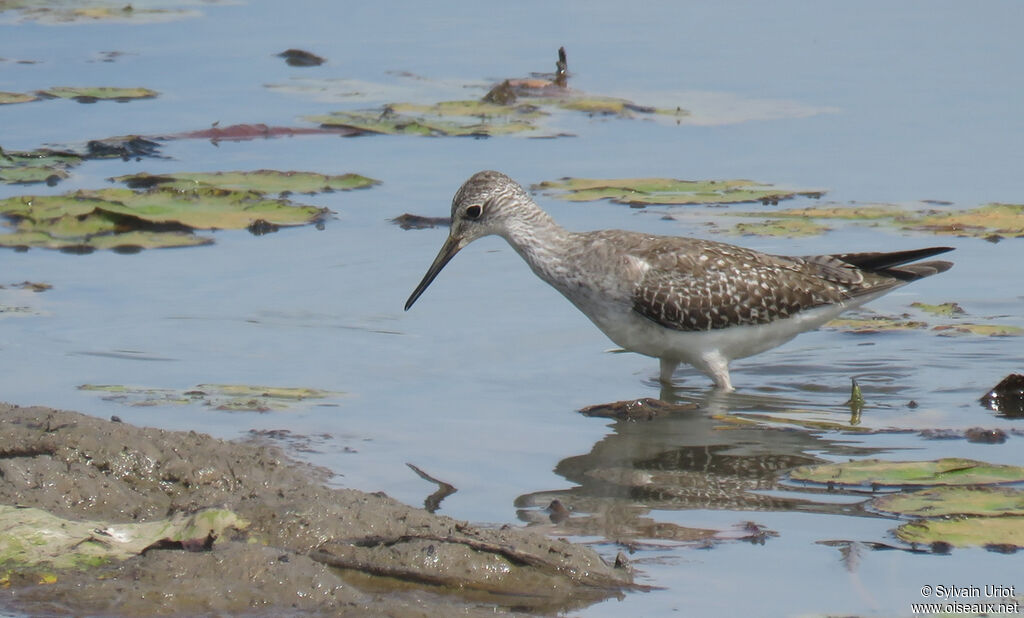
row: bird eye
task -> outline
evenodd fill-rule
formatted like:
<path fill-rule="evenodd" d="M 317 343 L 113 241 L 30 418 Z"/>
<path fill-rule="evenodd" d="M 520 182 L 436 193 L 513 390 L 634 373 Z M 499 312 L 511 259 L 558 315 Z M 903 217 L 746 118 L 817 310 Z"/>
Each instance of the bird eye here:
<path fill-rule="evenodd" d="M 472 205 L 467 208 L 465 212 L 466 217 L 470 219 L 476 219 L 480 217 L 482 213 L 482 206 L 478 205 Z"/>

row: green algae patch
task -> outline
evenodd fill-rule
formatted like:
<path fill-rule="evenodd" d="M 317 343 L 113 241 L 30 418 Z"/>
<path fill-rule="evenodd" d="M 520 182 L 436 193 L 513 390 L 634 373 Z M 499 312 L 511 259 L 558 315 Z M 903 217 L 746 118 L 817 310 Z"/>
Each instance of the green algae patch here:
<path fill-rule="evenodd" d="M 941 486 L 912 492 L 890 494 L 872 499 L 871 506 L 875 509 L 904 516 L 923 517 L 941 517 L 953 515 L 992 516 L 1017 515 L 1024 516 L 1024 490 L 1002 487 Z"/>
<path fill-rule="evenodd" d="M 817 236 L 827 232 L 830 228 L 808 219 L 771 219 L 759 222 L 739 223 L 731 228 L 731 233 L 744 236 L 763 236 L 792 238 L 799 237 Z"/>
<path fill-rule="evenodd" d="M 41 97 L 71 99 L 83 103 L 91 103 L 104 100 L 109 100 L 121 102 L 125 102 L 133 100 L 155 98 L 160 93 L 150 89 L 138 87 L 130 88 L 108 87 L 56 87 L 36 92 Z"/>
<path fill-rule="evenodd" d="M 967 485 L 1024 482 L 1024 467 L 992 464 L 961 458 L 945 458 L 934 461 L 887 461 L 875 459 L 859 460 L 850 462 L 799 467 L 789 472 L 793 480 L 844 485 L 903 486 Z"/>
<path fill-rule="evenodd" d="M 379 184 L 380 181 L 357 174 L 328 175 L 309 172 L 264 170 L 245 172 L 239 171 L 208 173 L 177 173 L 156 175 L 143 173 L 114 177 L 109 180 L 122 183 L 133 189 L 148 189 L 153 187 L 172 188 L 181 191 L 186 191 L 206 187 L 213 187 L 235 191 L 253 191 L 266 194 L 284 194 L 295 193 L 310 194 L 366 188 Z"/>
<path fill-rule="evenodd" d="M 821 190 L 790 190 L 747 180 L 716 180 L 694 181 L 665 178 L 633 178 L 611 179 L 564 178 L 559 180 L 545 181 L 530 187 L 559 199 L 577 202 L 607 200 L 632 206 L 709 204 L 725 204 L 752 202 L 773 203 L 799 196 L 820 197 Z"/>
<path fill-rule="evenodd" d="M 37 96 L 31 94 L 0 91 L 0 105 L 23 103 L 38 100 Z"/>
<path fill-rule="evenodd" d="M 105 400 L 135 407 L 170 406 L 197 404 L 223 411 L 258 412 L 281 411 L 311 405 L 323 405 L 344 395 L 340 392 L 301 387 L 282 387 L 257 385 L 201 384 L 188 390 L 124 385 L 113 385 L 83 384 L 78 389 L 101 393 L 101 397 Z"/>
<path fill-rule="evenodd" d="M 127 559 L 140 554 L 152 547 L 176 547 L 188 549 L 208 548 L 229 529 L 244 530 L 249 524 L 233 512 L 225 509 L 207 509 L 191 514 L 179 513 L 167 519 L 137 523 L 113 523 L 101 521 L 80 521 L 63 519 L 41 509 L 0 505 L 0 563 L 8 569 L 26 568 L 81 569 Z"/>
<path fill-rule="evenodd" d="M 972 547 L 1015 548 L 1024 547 L 1024 516 L 1007 516 L 1005 517 L 967 517 L 947 519 L 921 520 L 902 524 L 895 532 L 896 536 L 907 543 L 924 544 L 943 543 L 956 547 Z"/>

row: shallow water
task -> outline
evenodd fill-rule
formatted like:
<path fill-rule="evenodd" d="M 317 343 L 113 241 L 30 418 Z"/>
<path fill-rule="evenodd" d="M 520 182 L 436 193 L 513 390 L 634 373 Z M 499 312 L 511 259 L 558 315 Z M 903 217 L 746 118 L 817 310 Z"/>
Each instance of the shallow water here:
<path fill-rule="evenodd" d="M 213 144 L 195 139 L 164 142 L 161 159 L 86 162 L 56 188 L 0 186 L 0 197 L 107 186 L 106 177 L 134 172 L 272 169 L 364 174 L 384 181 L 373 189 L 296 198 L 337 212 L 322 231 L 307 226 L 261 237 L 220 231 L 210 247 L 76 256 L 38 250 L 2 253 L 3 285 L 30 279 L 54 285 L 48 292 L 0 289 L 0 305 L 30 307 L 28 314 L 0 319 L 0 398 L 23 405 L 44 404 L 132 422 L 242 439 L 252 430 L 285 428 L 299 434 L 330 434 L 299 455 L 338 474 L 337 482 L 419 504 L 435 489 L 404 465 L 410 463 L 459 488 L 440 505 L 442 514 L 499 524 L 543 520 L 548 498 L 622 518 L 733 532 L 749 521 L 776 533 L 761 544 L 729 539 L 707 544 L 638 537 L 625 541 L 642 581 L 665 589 L 591 607 L 585 615 L 690 613 L 788 615 L 807 613 L 909 614 L 923 584 L 1019 585 L 1018 557 L 979 550 L 956 550 L 949 556 L 873 550 L 856 544 L 845 561 L 834 540 L 897 543 L 890 533 L 899 521 L 839 509 L 834 500 L 790 486 L 775 487 L 772 461 L 783 469 L 809 459 L 967 457 L 1022 466 L 1020 423 L 984 410 L 976 399 L 1008 373 L 1024 370 L 1021 338 L 941 337 L 927 330 L 861 335 L 822 329 L 733 367 L 734 396 L 711 395 L 706 377 L 683 368 L 676 397 L 703 407 L 649 423 L 613 423 L 575 413 L 587 405 L 660 395 L 655 360 L 619 353 L 584 317 L 532 274 L 500 239 L 484 239 L 457 256 L 408 314 L 401 307 L 437 251 L 447 230 L 402 230 L 387 220 L 405 212 L 443 217 L 458 184 L 480 168 L 500 169 L 526 185 L 564 176 L 734 178 L 827 189 L 825 201 L 894 202 L 941 199 L 962 207 L 1024 200 L 1019 33 L 1024 11 L 1018 3 L 928 3 L 652 5 L 636 11 L 611 3 L 518 3 L 497 19 L 489 6 L 347 6 L 321 1 L 296 10 L 274 2 L 193 5 L 200 17 L 157 24 L 43 25 L 0 12 L 0 57 L 37 63 L 0 62 L 0 90 L 27 91 L 58 85 L 146 86 L 162 92 L 155 100 L 85 105 L 59 100 L 0 106 L 0 147 L 11 151 L 127 134 L 160 135 L 238 123 L 304 127 L 299 115 L 376 105 L 392 98 L 316 96 L 265 87 L 327 78 L 382 85 L 431 103 L 430 92 L 460 93 L 451 83 L 480 83 L 552 69 L 558 45 L 567 47 L 573 88 L 692 109 L 696 116 L 679 126 L 604 118 L 568 118 L 560 128 L 578 137 L 540 140 L 516 138 L 300 137 Z M 1024 327 L 1020 239 L 990 242 L 840 225 L 823 236 L 796 239 L 715 237 L 770 252 L 804 254 L 950 244 L 955 269 L 897 291 L 870 305 L 881 314 L 901 314 L 913 302 L 959 302 L 971 319 Z M 190 389 L 203 382 L 306 386 L 347 393 L 327 405 L 263 414 L 222 412 L 199 406 L 126 407 L 75 387 L 87 383 Z M 540 195 L 541 204 L 569 229 L 619 228 L 706 237 L 719 211 L 561 202 Z M 816 432 L 801 427 L 728 429 L 712 416 L 808 410 L 834 421 L 849 421 L 849 380 L 856 376 L 865 394 L 862 427 L 908 429 L 903 433 Z M 778 500 L 738 504 L 734 490 L 719 500 L 638 489 L 623 480 L 628 470 L 715 479 L 719 465 L 737 467 L 721 483 L 768 483 L 754 493 Z M 925 439 L 920 429 L 1005 429 L 1004 445 Z M 623 527 L 577 530 L 556 527 L 614 556 Z M 273 55 L 294 46 L 330 59 L 320 68 L 292 68 Z M 126 52 L 109 63 L 96 61 L 105 50 Z M 427 86 L 389 71 L 427 77 Z"/>

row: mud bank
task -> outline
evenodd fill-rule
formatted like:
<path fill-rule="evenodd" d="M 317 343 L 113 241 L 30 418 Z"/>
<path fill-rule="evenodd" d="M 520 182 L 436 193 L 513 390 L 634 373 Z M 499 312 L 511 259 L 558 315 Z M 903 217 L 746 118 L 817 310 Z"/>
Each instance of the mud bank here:
<path fill-rule="evenodd" d="M 288 460 L 277 448 L 221 441 L 199 433 L 141 428 L 66 411 L 0 404 L 0 505 L 23 507 L 9 513 L 39 513 L 73 522 L 101 522 L 82 543 L 103 544 L 117 525 L 166 520 L 215 508 L 230 511 L 242 522 L 198 539 L 155 542 L 127 559 L 108 559 L 87 567 L 54 568 L 54 561 L 24 562 L 14 558 L 0 537 L 0 573 L 9 585 L 0 590 L 0 609 L 33 614 L 66 613 L 106 615 L 244 613 L 249 615 L 374 613 L 397 616 L 470 615 L 508 611 L 557 612 L 582 607 L 632 587 L 628 568 L 610 566 L 591 550 L 525 530 L 482 528 L 403 505 L 384 495 L 326 487 L 327 472 Z"/>

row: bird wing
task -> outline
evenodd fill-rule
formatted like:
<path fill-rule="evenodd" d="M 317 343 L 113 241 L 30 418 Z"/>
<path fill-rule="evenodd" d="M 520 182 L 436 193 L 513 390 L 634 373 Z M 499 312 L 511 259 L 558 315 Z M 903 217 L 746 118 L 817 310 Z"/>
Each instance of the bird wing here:
<path fill-rule="evenodd" d="M 900 283 L 877 276 L 867 283 L 861 270 L 835 256 L 786 257 L 769 255 L 739 247 L 706 241 L 649 237 L 640 251 L 630 252 L 646 269 L 633 291 L 633 310 L 661 325 L 675 330 L 700 331 L 739 325 L 761 324 L 788 317 L 800 311 L 823 305 L 839 303 L 864 293 Z"/>

